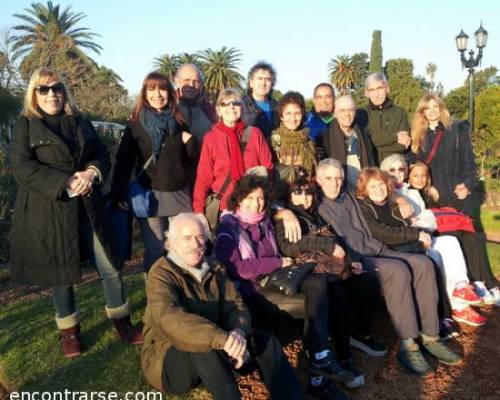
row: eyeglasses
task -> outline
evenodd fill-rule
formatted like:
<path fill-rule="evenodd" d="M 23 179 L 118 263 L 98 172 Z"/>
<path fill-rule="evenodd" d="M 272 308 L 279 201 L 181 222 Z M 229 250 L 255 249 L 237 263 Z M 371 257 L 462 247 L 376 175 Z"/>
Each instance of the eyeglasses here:
<path fill-rule="evenodd" d="M 235 100 L 231 101 L 225 102 L 220 102 L 220 106 L 223 107 L 227 107 L 231 106 L 240 107 L 242 106 L 242 102 L 240 101 L 234 101 Z"/>
<path fill-rule="evenodd" d="M 397 168 L 390 168 L 389 171 L 391 173 L 400 172 L 404 172 L 402 173 L 406 172 L 406 168 L 404 167 L 401 167 Z"/>
<path fill-rule="evenodd" d="M 65 94 L 65 88 L 63 84 L 61 83 L 57 83 L 55 84 L 50 86 L 46 85 L 40 85 L 35 88 L 35 89 L 40 95 L 44 96 L 48 95 L 48 94 L 51 89 L 53 93 L 57 95 L 61 95 Z"/>
<path fill-rule="evenodd" d="M 312 195 L 314 194 L 314 190 L 309 188 L 303 189 L 304 188 L 299 188 L 295 190 L 292 193 L 296 195 Z"/>

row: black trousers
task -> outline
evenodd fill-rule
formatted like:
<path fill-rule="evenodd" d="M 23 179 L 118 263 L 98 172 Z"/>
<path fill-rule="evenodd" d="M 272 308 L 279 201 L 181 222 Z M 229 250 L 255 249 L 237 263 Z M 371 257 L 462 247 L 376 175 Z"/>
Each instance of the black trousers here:
<path fill-rule="evenodd" d="M 485 240 L 476 233 L 462 231 L 446 232 L 446 234 L 454 236 L 458 239 L 462 248 L 468 269 L 469 279 L 472 281 L 484 281 L 487 288 L 490 289 L 499 285 L 498 281 L 495 277 L 492 272 L 487 253 Z"/>
<path fill-rule="evenodd" d="M 183 352 L 172 346 L 166 353 L 163 364 L 162 379 L 166 391 L 175 394 L 182 394 L 192 389 L 202 383 L 209 391 L 215 400 L 229 400 L 241 398 L 235 379 L 235 374 L 228 358 L 224 352 L 212 350 L 206 353 L 196 352 Z M 252 364 L 259 370 L 272 399 L 304 399 L 304 391 L 283 352 L 280 343 L 271 333 L 263 331 L 255 331 L 248 339 L 248 347 L 252 360 L 248 364 Z M 252 365 L 245 365 L 242 370 L 250 370 Z"/>

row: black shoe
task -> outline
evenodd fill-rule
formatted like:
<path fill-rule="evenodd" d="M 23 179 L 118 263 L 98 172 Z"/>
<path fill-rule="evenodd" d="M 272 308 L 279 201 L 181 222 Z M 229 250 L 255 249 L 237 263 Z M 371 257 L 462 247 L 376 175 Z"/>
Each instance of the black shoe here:
<path fill-rule="evenodd" d="M 314 398 L 328 400 L 350 400 L 352 399 L 342 391 L 336 385 L 332 380 L 327 378 L 323 378 L 323 382 L 318 386 L 313 386 L 310 381 L 307 388 L 307 393 L 308 397 L 313 396 Z"/>
<path fill-rule="evenodd" d="M 353 374 L 354 378 L 352 381 L 346 382 L 344 383 L 346 387 L 351 389 L 359 387 L 365 384 L 365 379 L 363 374 L 357 367 L 353 359 L 351 358 L 340 363 L 343 368 Z"/>
<path fill-rule="evenodd" d="M 352 381 L 356 378 L 351 372 L 344 369 L 339 363 L 330 351 L 329 351 L 327 356 L 319 360 L 311 360 L 310 366 L 309 368 L 311 373 L 332 378 L 335 381 L 344 383 Z"/>
<path fill-rule="evenodd" d="M 362 351 L 371 356 L 376 357 L 380 357 L 386 355 L 387 349 L 385 345 L 376 341 L 370 336 L 353 335 L 350 339 L 350 346 L 357 349 Z"/>
<path fill-rule="evenodd" d="M 449 318 L 445 318 L 440 322 L 440 326 L 439 337 L 441 341 L 443 341 L 459 337 L 460 335 L 460 330 L 457 323 L 453 320 Z"/>

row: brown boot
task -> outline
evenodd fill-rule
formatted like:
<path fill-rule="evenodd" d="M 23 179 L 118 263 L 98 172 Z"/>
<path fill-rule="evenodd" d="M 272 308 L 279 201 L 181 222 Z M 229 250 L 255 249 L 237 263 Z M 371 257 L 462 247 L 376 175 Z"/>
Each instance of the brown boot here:
<path fill-rule="evenodd" d="M 115 327 L 120 338 L 124 341 L 130 344 L 138 345 L 143 344 L 143 340 L 142 329 L 136 326 L 132 325 L 130 320 L 130 316 L 126 317 L 112 320 Z"/>
<path fill-rule="evenodd" d="M 112 320 L 115 327 L 117 331 L 118 336 L 124 341 L 130 344 L 138 345 L 143 343 L 142 329 L 132 324 L 130 318 L 130 310 L 128 302 L 125 302 L 122 306 L 111 308 L 107 306 L 105 307 L 106 313 L 108 318 Z"/>
<path fill-rule="evenodd" d="M 69 316 L 61 318 L 56 315 L 56 323 L 59 329 L 62 348 L 63 353 L 64 357 L 69 358 L 77 357 L 81 354 L 80 331 L 79 317 L 77 311 Z"/>

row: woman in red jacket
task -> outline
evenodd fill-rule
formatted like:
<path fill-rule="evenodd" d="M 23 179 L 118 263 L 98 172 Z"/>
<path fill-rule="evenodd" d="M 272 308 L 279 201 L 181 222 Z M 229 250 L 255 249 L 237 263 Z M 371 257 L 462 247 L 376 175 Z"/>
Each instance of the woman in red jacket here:
<path fill-rule="evenodd" d="M 216 103 L 216 109 L 219 120 L 204 137 L 193 194 L 193 210 L 198 213 L 205 213 L 206 199 L 210 193 L 216 194 L 220 201 L 219 209 L 224 211 L 227 207 L 227 202 L 237 180 L 244 174 L 247 169 L 258 166 L 263 166 L 269 171 L 273 168 L 271 152 L 261 131 L 255 127 L 246 127 L 241 119 L 242 109 L 242 101 L 240 93 L 236 89 L 228 88 L 220 93 Z"/>

